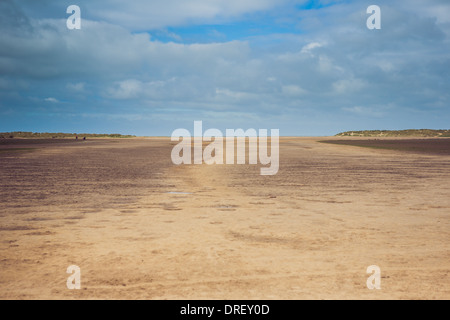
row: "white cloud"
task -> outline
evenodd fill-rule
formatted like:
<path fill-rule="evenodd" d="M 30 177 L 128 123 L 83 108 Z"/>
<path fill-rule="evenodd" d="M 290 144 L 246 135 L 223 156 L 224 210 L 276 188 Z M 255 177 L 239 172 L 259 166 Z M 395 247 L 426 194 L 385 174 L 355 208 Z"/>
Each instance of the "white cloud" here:
<path fill-rule="evenodd" d="M 373 108 L 367 107 L 355 106 L 353 107 L 345 107 L 341 109 L 344 110 L 344 111 L 355 114 L 359 116 L 370 117 L 382 117 L 385 113 L 381 110 L 380 110 Z"/>
<path fill-rule="evenodd" d="M 324 45 L 322 44 L 317 42 L 313 42 L 306 45 L 301 49 L 300 53 L 307 54 L 312 54 L 313 49 L 322 47 Z"/>
<path fill-rule="evenodd" d="M 285 95 L 294 97 L 298 96 L 302 96 L 308 93 L 307 92 L 307 91 L 297 85 L 284 85 L 286 86 L 282 86 L 282 91 Z"/>
<path fill-rule="evenodd" d="M 85 91 L 85 84 L 84 82 L 80 82 L 78 83 L 68 83 L 66 86 L 68 90 L 75 92 L 80 93 Z"/>
<path fill-rule="evenodd" d="M 360 79 L 350 78 L 351 79 L 347 79 L 339 80 L 333 83 L 333 88 L 336 93 L 340 94 L 344 94 L 357 92 L 365 87 L 365 85 L 364 80 Z"/>
<path fill-rule="evenodd" d="M 53 103 L 57 103 L 59 102 L 56 98 L 50 97 L 46 98 L 45 97 L 44 101 Z"/>
<path fill-rule="evenodd" d="M 143 84 L 141 81 L 133 79 L 130 79 L 118 82 L 117 82 L 114 87 L 107 90 L 107 95 L 114 99 L 134 99 L 140 97 L 143 91 Z"/>

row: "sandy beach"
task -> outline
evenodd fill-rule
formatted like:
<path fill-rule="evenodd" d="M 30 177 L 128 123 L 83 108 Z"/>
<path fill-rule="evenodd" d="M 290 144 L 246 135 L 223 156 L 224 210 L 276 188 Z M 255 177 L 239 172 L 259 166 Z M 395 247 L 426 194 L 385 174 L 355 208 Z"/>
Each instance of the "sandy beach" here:
<path fill-rule="evenodd" d="M 318 143 L 331 138 L 280 138 L 280 171 L 274 176 L 259 175 L 260 165 L 173 165 L 170 156 L 174 143 L 167 138 L 100 139 L 74 143 L 21 144 L 16 146 L 0 145 L 0 299 L 295 299 L 450 299 L 450 158 L 448 154 L 429 154 Z M 375 264 L 381 268 L 381 290 L 368 290 L 366 268 Z M 70 264 L 81 268 L 81 290 L 69 290 L 66 285 Z"/>

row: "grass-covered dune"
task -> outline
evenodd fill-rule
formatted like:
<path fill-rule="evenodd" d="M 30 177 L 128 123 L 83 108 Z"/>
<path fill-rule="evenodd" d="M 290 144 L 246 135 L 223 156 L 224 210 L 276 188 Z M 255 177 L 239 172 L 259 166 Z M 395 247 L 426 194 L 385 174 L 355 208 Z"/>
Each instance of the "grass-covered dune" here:
<path fill-rule="evenodd" d="M 131 138 L 136 136 L 131 135 L 111 134 L 102 134 L 72 133 L 50 133 L 46 132 L 42 133 L 34 132 L 26 132 L 19 131 L 15 132 L 0 132 L 0 139 L 15 138 L 26 138 L 30 139 L 34 138 L 45 139 L 53 139 L 70 138 L 74 138 L 78 136 L 80 138 L 86 137 L 87 138 Z"/>
<path fill-rule="evenodd" d="M 335 136 L 344 136 L 367 137 L 450 137 L 450 130 L 443 130 L 421 129 L 410 129 L 406 130 L 374 130 L 354 131 L 350 131 L 339 133 Z"/>

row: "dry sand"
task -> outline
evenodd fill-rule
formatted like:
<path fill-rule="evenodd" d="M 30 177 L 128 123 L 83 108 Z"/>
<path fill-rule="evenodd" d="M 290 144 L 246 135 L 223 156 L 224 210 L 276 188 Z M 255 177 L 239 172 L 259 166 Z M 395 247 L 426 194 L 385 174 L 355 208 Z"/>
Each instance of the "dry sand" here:
<path fill-rule="evenodd" d="M 450 157 L 446 155 L 428 155 L 318 143 L 316 138 L 281 138 L 280 171 L 276 176 L 259 176 L 260 165 L 201 165 L 173 166 L 169 155 L 174 144 L 167 139 L 97 140 L 80 143 L 39 145 L 37 149 L 9 151 L 0 151 L 0 299 L 450 299 Z M 81 267 L 81 290 L 67 290 L 67 269 L 71 264 Z M 381 269 L 381 290 L 368 290 L 366 268 L 377 264 Z"/>

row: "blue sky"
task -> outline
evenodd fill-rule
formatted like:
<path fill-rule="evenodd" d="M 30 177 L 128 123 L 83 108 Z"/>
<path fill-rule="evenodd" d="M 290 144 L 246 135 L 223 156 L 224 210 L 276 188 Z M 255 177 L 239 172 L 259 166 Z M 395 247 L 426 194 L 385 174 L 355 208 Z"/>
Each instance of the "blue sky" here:
<path fill-rule="evenodd" d="M 202 120 L 204 128 L 280 129 L 280 135 L 333 135 L 342 131 L 371 129 L 450 128 L 450 2 L 445 0 L 376 1 L 232 0 L 98 1 L 78 0 L 63 1 L 1 0 L 0 8 L 0 131 L 27 131 L 113 133 L 168 136 L 177 128 L 193 129 L 194 120 Z M 66 7 L 75 3 L 81 8 L 82 30 L 68 30 Z M 367 30 L 367 7 L 373 3 L 381 7 L 381 30 Z"/>

